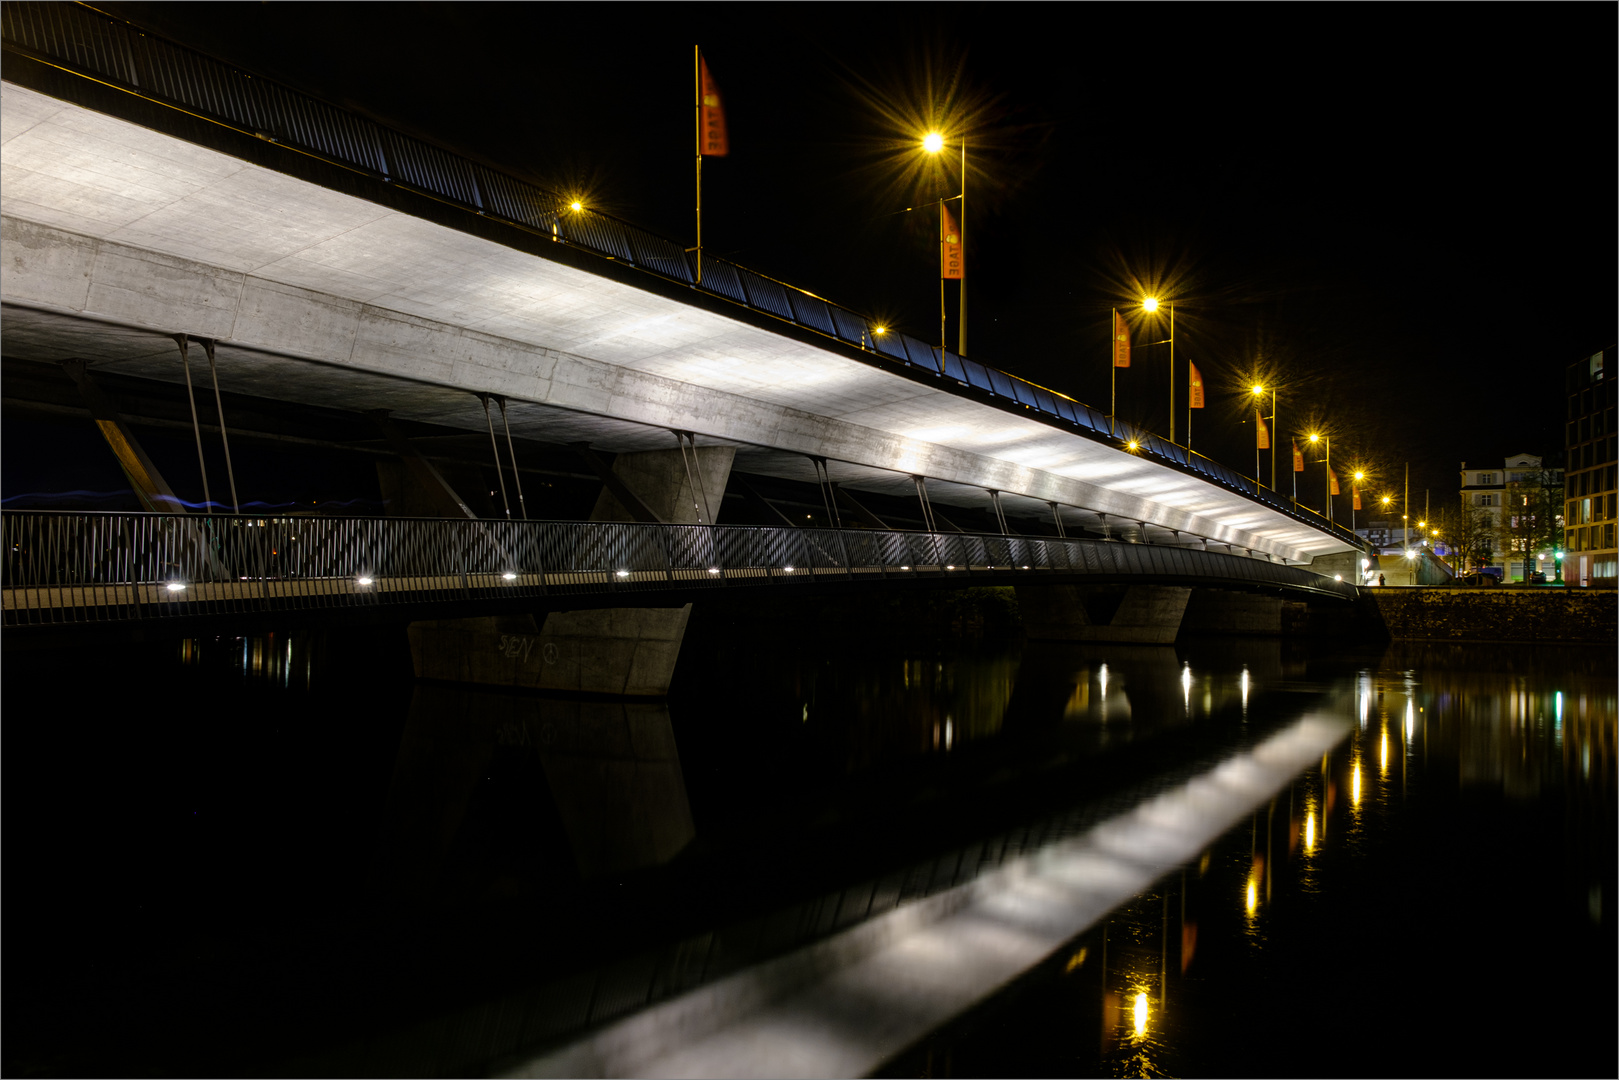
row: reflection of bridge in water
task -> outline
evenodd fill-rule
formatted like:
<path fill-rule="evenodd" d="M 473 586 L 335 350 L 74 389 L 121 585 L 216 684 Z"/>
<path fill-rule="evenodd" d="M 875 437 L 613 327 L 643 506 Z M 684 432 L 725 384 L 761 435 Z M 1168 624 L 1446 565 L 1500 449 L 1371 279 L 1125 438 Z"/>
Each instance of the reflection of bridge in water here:
<path fill-rule="evenodd" d="M 829 827 L 827 805 L 804 812 L 823 824 L 808 832 L 770 819 L 704 836 L 704 818 L 693 813 L 667 706 L 555 700 L 425 683 L 418 686 L 390 786 L 386 827 L 371 879 L 389 905 L 459 905 L 488 894 L 524 898 L 519 922 L 566 926 L 584 967 L 571 967 L 554 945 L 533 975 L 541 984 L 313 1062 L 300 1071 L 353 1072 L 384 1059 L 456 1074 L 491 1069 L 506 1075 L 861 1075 L 998 990 L 1210 842 L 1340 740 L 1349 721 L 1321 714 L 1278 725 L 1274 712 L 1259 725 L 1269 737 L 1206 724 L 1211 715 L 1247 713 L 1250 666 L 1267 687 L 1278 677 L 1275 645 L 1251 643 L 1242 664 L 1192 670 L 1165 647 L 1042 647 L 1006 658 L 1000 693 L 969 703 L 953 699 L 943 668 L 931 689 L 921 687 L 921 668 L 903 661 L 911 689 L 895 714 L 916 753 L 957 770 L 949 785 L 974 794 L 973 815 L 998 824 L 950 839 L 967 821 L 967 806 L 891 808 L 927 833 L 891 850 L 852 854 L 880 825 L 859 813 Z M 546 872 L 519 890 L 499 857 L 480 870 L 463 855 L 491 774 L 502 778 L 507 806 L 553 804 L 576 883 L 611 886 L 639 870 L 652 907 L 687 912 L 670 920 L 674 939 L 634 955 L 601 959 L 603 944 L 623 949 L 616 904 L 584 916 L 551 901 L 565 883 Z M 834 762 L 871 736 L 839 703 L 866 700 L 869 686 L 811 692 L 853 743 L 829 751 Z M 1012 788 L 1049 787 L 1061 778 L 1063 809 L 1008 824 L 1003 803 Z M 959 718 L 955 745 L 928 741 L 925 729 L 953 713 Z M 805 898 L 804 886 L 829 874 L 848 883 Z M 845 809 L 864 805 L 870 793 L 839 786 Z M 1023 776 L 1011 787 L 982 787 L 987 777 Z M 1124 751 L 1131 740 L 1152 740 L 1159 750 Z M 801 883 L 782 893 L 782 873 Z M 533 793 L 509 790 L 519 778 Z"/>
<path fill-rule="evenodd" d="M 876 874 L 831 892 L 694 933 L 689 917 L 679 940 L 581 972 L 535 973 L 551 983 L 392 1036 L 386 1058 L 461 1072 L 494 1068 L 498 1075 L 862 1075 L 998 991 L 1222 834 L 1341 740 L 1350 725 L 1346 715 L 1310 714 L 1249 743 L 1202 751 L 1102 801 L 1092 800 L 916 861 L 882 860 Z M 699 835 L 665 705 L 561 702 L 425 683 L 418 686 L 390 787 L 387 825 L 371 880 L 391 905 L 458 905 L 503 885 L 456 859 L 488 774 L 525 777 L 550 793 L 579 882 L 607 881 L 675 860 Z M 1093 725 L 1118 725 L 1123 738 L 1180 730 L 1207 708 L 1247 709 L 1248 680 L 1192 675 L 1170 649 L 1109 646 L 1097 650 L 1043 649 L 1004 686 L 1006 736 L 1022 747 L 1023 766 L 1004 756 L 972 766 L 999 771 L 1049 761 L 1049 734 L 1092 749 Z M 740 862 L 733 836 L 729 858 L 707 851 L 709 882 L 694 893 L 690 862 L 660 904 L 703 904 L 703 891 L 722 896 L 733 917 L 740 893 L 772 890 L 755 841 Z M 991 748 L 1003 721 L 983 717 L 954 753 Z M 357 1047 L 316 1063 L 341 1072 L 358 1068 Z M 1050 707 L 1058 693 L 1072 694 L 1064 723 Z M 524 918 L 566 918 L 542 904 Z M 1261 647 L 1253 656 L 1263 670 L 1274 649 Z M 774 861 L 791 863 L 800 835 Z M 1193 704 L 1192 688 L 1216 700 Z M 554 893 L 560 881 L 530 885 Z M 518 758 L 539 764 L 515 771 Z"/>

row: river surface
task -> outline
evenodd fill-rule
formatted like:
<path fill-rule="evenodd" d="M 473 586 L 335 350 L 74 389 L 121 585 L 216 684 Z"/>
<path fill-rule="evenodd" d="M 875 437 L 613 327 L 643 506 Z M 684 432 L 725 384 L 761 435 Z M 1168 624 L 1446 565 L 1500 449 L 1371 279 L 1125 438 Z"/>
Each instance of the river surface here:
<path fill-rule="evenodd" d="M 876 627 L 842 636 L 755 628 L 698 613 L 667 705 L 567 700 L 415 682 L 401 633 L 303 633 L 169 640 L 4 657 L 7 1075 L 478 1074 L 526 1051 L 839 930 L 1134 805 L 1311 711 L 1348 720 L 1346 738 L 1220 839 L 999 994 L 889 1062 L 885 1075 L 1614 1075 L 1616 1070 L 1615 663 L 1612 650 L 1452 647 L 1351 650 L 1333 645 L 1194 639 L 1166 648 L 920 640 Z"/>

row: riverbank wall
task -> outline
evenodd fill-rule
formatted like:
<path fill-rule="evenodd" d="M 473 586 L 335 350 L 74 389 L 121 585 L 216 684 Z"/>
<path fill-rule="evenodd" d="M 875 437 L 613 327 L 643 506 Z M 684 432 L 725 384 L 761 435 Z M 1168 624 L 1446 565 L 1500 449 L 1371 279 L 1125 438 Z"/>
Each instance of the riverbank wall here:
<path fill-rule="evenodd" d="M 1472 643 L 1558 643 L 1615 644 L 1619 622 L 1619 592 L 1544 588 L 1526 589 L 1484 589 L 1432 587 L 1365 589 L 1355 605 L 1352 632 L 1362 636 L 1378 633 L 1391 640 Z"/>

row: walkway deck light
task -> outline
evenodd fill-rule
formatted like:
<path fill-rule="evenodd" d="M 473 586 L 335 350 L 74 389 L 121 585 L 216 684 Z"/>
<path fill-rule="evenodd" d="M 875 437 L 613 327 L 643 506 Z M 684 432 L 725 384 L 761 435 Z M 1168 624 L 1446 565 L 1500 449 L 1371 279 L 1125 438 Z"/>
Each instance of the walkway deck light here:
<path fill-rule="evenodd" d="M 170 581 L 166 587 L 169 592 L 178 592 L 182 591 L 187 587 L 183 582 Z"/>

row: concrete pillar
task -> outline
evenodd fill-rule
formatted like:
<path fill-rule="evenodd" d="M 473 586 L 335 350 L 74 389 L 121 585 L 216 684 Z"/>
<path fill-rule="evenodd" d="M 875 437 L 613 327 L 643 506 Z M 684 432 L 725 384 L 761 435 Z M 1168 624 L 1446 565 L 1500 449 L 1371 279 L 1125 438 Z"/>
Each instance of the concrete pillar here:
<path fill-rule="evenodd" d="M 1172 644 L 1176 639 L 1192 588 L 1188 587 L 1138 584 L 1121 587 L 1058 585 L 1017 587 L 1019 609 L 1028 637 L 1035 639 L 1098 641 L 1149 644 Z"/>
<path fill-rule="evenodd" d="M 1182 632 L 1253 636 L 1274 636 L 1283 633 L 1283 601 L 1277 596 L 1212 589 L 1195 589 L 1188 601 L 1181 625 Z"/>
<path fill-rule="evenodd" d="M 550 612 L 537 629 L 531 616 L 452 620 L 411 624 L 409 634 L 416 671 L 419 677 L 537 689 L 638 697 L 667 695 L 690 612 L 690 604 L 679 607 L 598 608 Z M 732 447 L 705 447 L 620 454 L 611 466 L 614 477 L 649 511 L 668 523 L 695 523 L 719 511 L 735 452 Z M 603 489 L 590 518 L 594 521 L 636 521 L 613 492 Z"/>

